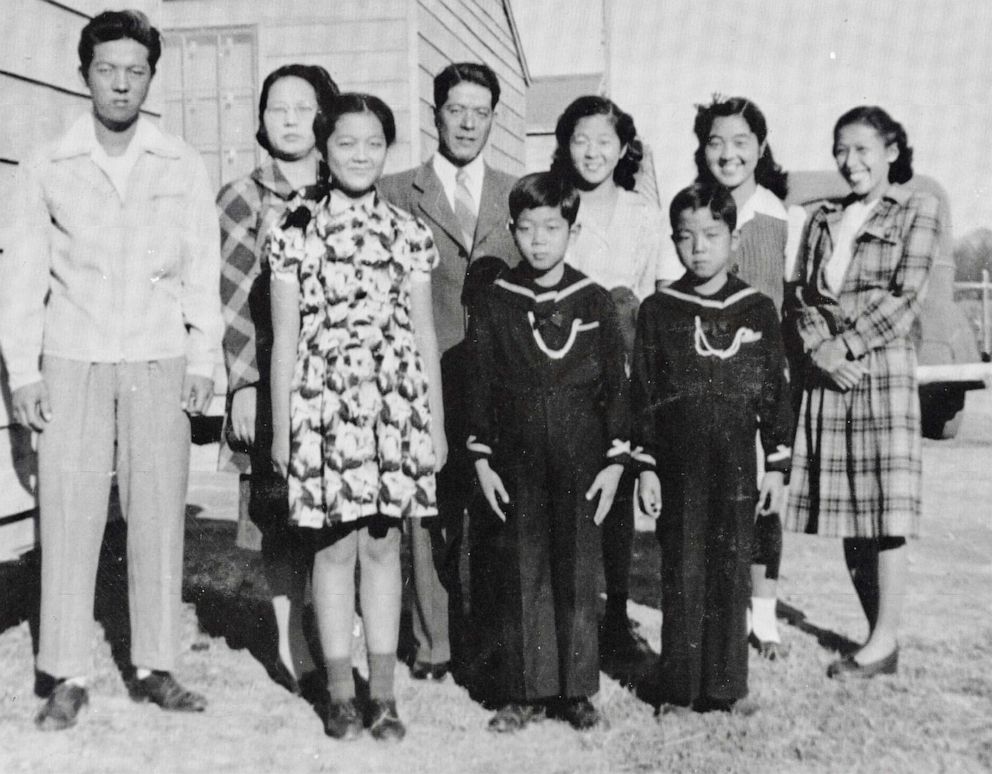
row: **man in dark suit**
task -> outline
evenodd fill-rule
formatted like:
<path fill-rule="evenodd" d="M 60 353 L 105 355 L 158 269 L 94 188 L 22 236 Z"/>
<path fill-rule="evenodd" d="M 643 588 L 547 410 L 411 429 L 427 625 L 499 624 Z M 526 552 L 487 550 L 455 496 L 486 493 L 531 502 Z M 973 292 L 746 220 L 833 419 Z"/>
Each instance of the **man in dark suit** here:
<path fill-rule="evenodd" d="M 437 476 L 438 519 L 410 521 L 415 595 L 413 630 L 418 645 L 410 673 L 417 679 L 443 679 L 449 669 L 451 654 L 448 625 L 449 599 L 456 614 L 462 609 L 458 564 L 465 514 L 475 474 L 465 448 L 463 385 L 470 375 L 465 372 L 463 345 L 468 320 L 462 294 L 469 265 L 481 256 L 496 256 L 514 264 L 519 256 L 508 229 L 508 195 L 515 179 L 486 165 L 481 156 L 490 133 L 500 93 L 499 81 L 491 69 L 484 64 L 464 62 L 450 64 L 434 78 L 434 113 L 439 143 L 438 152 L 421 166 L 382 179 L 379 192 L 391 203 L 423 219 L 431 227 L 441 260 L 432 274 L 433 309 L 442 358 L 445 428 L 449 444 L 448 462 Z"/>

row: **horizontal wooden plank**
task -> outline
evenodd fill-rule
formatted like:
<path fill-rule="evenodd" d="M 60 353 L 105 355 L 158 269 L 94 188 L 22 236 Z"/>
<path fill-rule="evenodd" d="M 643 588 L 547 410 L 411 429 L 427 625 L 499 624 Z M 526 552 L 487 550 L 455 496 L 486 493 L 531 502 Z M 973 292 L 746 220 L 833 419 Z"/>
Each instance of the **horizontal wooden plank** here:
<path fill-rule="evenodd" d="M 276 3 L 265 0 L 200 0 L 196 2 L 164 2 L 161 12 L 162 25 L 169 28 L 180 27 L 221 26 L 235 24 L 254 24 L 265 26 L 291 19 L 298 22 L 317 24 L 329 24 L 386 19 L 405 19 L 407 11 L 407 0 L 340 0 L 316 2 L 312 0 L 280 0 Z"/>
<path fill-rule="evenodd" d="M 405 51 L 407 46 L 407 27 L 405 19 L 366 20 L 328 24 L 301 24 L 296 22 L 272 25 L 265 30 L 264 41 L 266 49 L 286 55 L 306 56 L 316 54 L 334 53 L 338 54 L 355 53 L 374 55 L 388 51 Z"/>
<path fill-rule="evenodd" d="M 7 520 L 0 526 L 0 562 L 6 562 L 15 561 L 35 548 L 38 542 L 36 512 L 32 510 L 34 506 L 29 504 L 26 509 L 16 510 L 4 515 L 9 516 L 24 513 L 22 518 Z M 4 476 L 0 475 L 0 487 L 5 488 L 9 482 Z M 11 500 L 11 507 L 18 507 L 24 503 Z M 4 498 L 0 498 L 0 505 L 5 505 Z"/>
<path fill-rule="evenodd" d="M 80 32 L 87 22 L 86 17 L 51 4 L 34 0 L 5 0 L 3 10 L 5 18 L 3 44 L 0 48 L 0 69 L 70 90 L 86 92 L 78 71 L 79 65 L 76 51 Z"/>
<path fill-rule="evenodd" d="M 357 56 L 332 52 L 306 57 L 306 63 L 320 65 L 327 69 L 339 86 L 346 90 L 356 90 L 356 84 L 406 83 L 405 76 L 407 71 L 406 56 L 405 52 L 388 52 L 378 57 Z M 268 73 L 277 67 L 299 61 L 300 57 L 292 56 L 280 51 L 266 49 L 261 52 L 264 72 Z"/>
<path fill-rule="evenodd" d="M 20 161 L 34 148 L 61 135 L 78 116 L 89 108 L 89 97 L 69 94 L 37 84 L 0 74 L 0 114 L 3 118 L 0 122 L 0 147 L 5 157 Z"/>
<path fill-rule="evenodd" d="M 488 62 L 499 75 L 504 67 L 511 71 L 521 69 L 519 60 L 507 19 L 496 20 L 478 12 L 477 8 L 458 0 L 428 0 L 420 3 L 418 17 L 418 30 L 428 38 L 439 39 L 450 36 L 460 41 L 464 47 L 478 58 Z M 448 43 L 442 43 L 442 50 L 448 50 Z"/>

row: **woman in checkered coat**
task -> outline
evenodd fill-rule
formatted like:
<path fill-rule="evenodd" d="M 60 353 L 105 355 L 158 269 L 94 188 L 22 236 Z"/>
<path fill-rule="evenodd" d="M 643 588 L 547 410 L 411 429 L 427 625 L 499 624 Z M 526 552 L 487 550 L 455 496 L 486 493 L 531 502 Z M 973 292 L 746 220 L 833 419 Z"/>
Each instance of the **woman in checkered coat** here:
<path fill-rule="evenodd" d="M 915 352 L 910 332 L 918 315 L 942 232 L 938 200 L 931 194 L 902 185 L 912 178 L 912 154 L 904 128 L 879 107 L 857 107 L 841 116 L 834 127 L 834 157 L 852 191 L 843 201 L 824 204 L 811 218 L 798 264 L 795 290 L 787 294 L 785 314 L 801 340 L 809 367 L 804 374 L 786 526 L 791 530 L 844 538 L 845 557 L 869 626 L 869 639 L 858 651 L 829 665 L 828 675 L 835 678 L 866 677 L 897 672 L 898 659 L 897 630 L 906 581 L 906 537 L 918 534 L 921 506 L 921 440 Z"/>
<path fill-rule="evenodd" d="M 264 243 L 273 225 L 278 224 L 287 210 L 303 204 L 312 207 L 327 194 L 327 171 L 315 143 L 314 124 L 322 120 L 316 105 L 328 103 L 338 92 L 337 86 L 323 67 L 290 63 L 275 70 L 265 78 L 260 95 L 258 141 L 271 157 L 249 174 L 223 185 L 217 197 L 223 263 L 220 288 L 226 326 L 222 342 L 228 379 L 227 411 L 218 468 L 241 473 L 237 544 L 242 548 L 261 551 L 277 629 L 277 656 L 271 667 L 276 680 L 294 692 L 300 691 L 299 678 L 313 676 L 314 665 L 303 634 L 302 617 L 306 574 L 298 537 L 288 525 L 286 481 L 274 471 L 269 454 L 272 434 L 271 408 L 268 388 L 272 338 L 269 298 L 269 274 L 265 259 Z"/>

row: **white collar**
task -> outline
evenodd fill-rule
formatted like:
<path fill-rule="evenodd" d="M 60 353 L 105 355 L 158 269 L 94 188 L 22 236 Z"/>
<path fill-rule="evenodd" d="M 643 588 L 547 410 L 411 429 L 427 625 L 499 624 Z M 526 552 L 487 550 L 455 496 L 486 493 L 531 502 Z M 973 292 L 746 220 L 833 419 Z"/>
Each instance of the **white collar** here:
<path fill-rule="evenodd" d="M 78 117 L 63 136 L 56 147 L 53 157 L 59 159 L 82 155 L 90 155 L 99 145 L 96 135 L 95 118 L 91 111 Z M 154 154 L 177 159 L 181 154 L 181 141 L 164 133 L 156 124 L 143 116 L 139 116 L 135 132 L 129 145 L 129 151 L 133 148 L 135 153 L 139 154 L 146 151 Z"/>
<path fill-rule="evenodd" d="M 788 214 L 784 204 L 775 194 L 765 187 L 758 185 L 750 198 L 738 209 L 737 218 L 737 230 L 759 214 L 765 215 L 776 219 L 788 221 Z"/>
<path fill-rule="evenodd" d="M 450 204 L 454 207 L 454 196 L 457 183 L 456 179 L 459 169 L 465 170 L 466 178 L 466 186 L 473 196 L 476 208 L 478 208 L 481 196 L 485 171 L 485 164 L 481 154 L 463 167 L 458 168 L 440 153 L 435 153 L 432 159 L 432 167 L 440 180 Z"/>
<path fill-rule="evenodd" d="M 332 215 L 336 215 L 344 212 L 352 208 L 363 209 L 367 211 L 371 211 L 375 194 L 372 190 L 359 199 L 353 199 L 343 194 L 336 189 L 332 189 L 330 194 L 329 203 L 329 210 Z"/>

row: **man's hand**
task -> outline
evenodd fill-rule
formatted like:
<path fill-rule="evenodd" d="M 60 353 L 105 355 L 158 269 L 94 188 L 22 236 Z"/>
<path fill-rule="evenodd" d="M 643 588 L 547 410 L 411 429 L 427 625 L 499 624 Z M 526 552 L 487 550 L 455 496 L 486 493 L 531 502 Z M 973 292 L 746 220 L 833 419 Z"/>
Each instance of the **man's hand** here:
<path fill-rule="evenodd" d="M 288 478 L 288 471 L 290 451 L 290 447 L 289 432 L 283 433 L 275 431 L 273 436 L 273 440 L 271 446 L 271 459 L 274 470 L 283 478 Z"/>
<path fill-rule="evenodd" d="M 12 417 L 15 422 L 41 433 L 53 415 L 46 383 L 43 379 L 19 388 L 12 393 Z"/>
<path fill-rule="evenodd" d="M 779 471 L 766 471 L 762 478 L 758 500 L 755 513 L 756 517 L 768 515 L 774 513 L 783 514 L 787 490 L 784 483 L 784 474 Z"/>
<path fill-rule="evenodd" d="M 248 446 L 254 445 L 257 403 L 257 389 L 253 386 L 246 386 L 236 391 L 232 396 L 229 420 L 231 432 L 234 439 Z"/>
<path fill-rule="evenodd" d="M 181 401 L 181 408 L 191 416 L 203 414 L 213 396 L 213 379 L 187 373 L 184 379 Z"/>
<path fill-rule="evenodd" d="M 488 459 L 483 458 L 476 460 L 475 465 L 478 479 L 484 495 L 491 508 L 501 521 L 506 522 L 506 516 L 500 505 L 500 500 L 504 504 L 509 503 L 510 498 L 499 475 L 491 469 Z"/>
<path fill-rule="evenodd" d="M 660 515 L 662 506 L 662 499 L 660 481 L 655 471 L 646 470 L 639 474 L 638 485 L 639 497 L 641 510 L 653 519 L 657 521 Z"/>
<path fill-rule="evenodd" d="M 623 471 L 623 466 L 619 464 L 611 464 L 602 469 L 597 475 L 585 496 L 589 502 L 599 493 L 600 497 L 599 503 L 593 518 L 594 524 L 598 526 L 603 522 L 613 504 L 614 499 Z"/>

